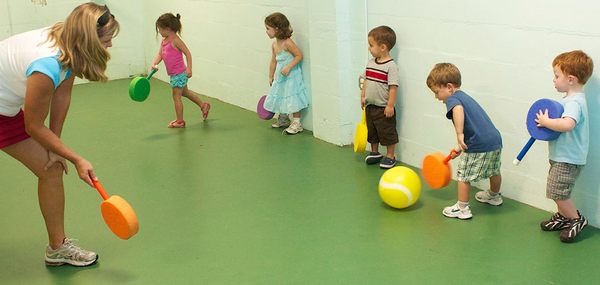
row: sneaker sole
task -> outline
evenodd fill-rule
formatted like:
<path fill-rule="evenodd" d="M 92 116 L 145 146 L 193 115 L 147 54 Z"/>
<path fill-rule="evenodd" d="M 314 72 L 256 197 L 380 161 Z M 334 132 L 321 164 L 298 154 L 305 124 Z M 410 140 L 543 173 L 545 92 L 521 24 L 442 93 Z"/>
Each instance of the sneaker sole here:
<path fill-rule="evenodd" d="M 367 155 L 365 158 L 365 163 L 369 165 L 380 163 L 383 159 L 384 156 L 381 154 L 377 155 Z"/>
<path fill-rule="evenodd" d="M 379 167 L 383 169 L 390 169 L 394 167 L 395 165 L 396 164 L 392 165 L 381 165 L 380 163 Z"/>
<path fill-rule="evenodd" d="M 78 267 L 82 267 L 89 266 L 95 264 L 98 260 L 100 255 L 96 255 L 96 259 L 90 262 L 76 262 L 68 260 L 62 259 L 51 260 L 45 259 L 45 262 L 46 266 L 55 267 L 65 265 L 67 264 L 73 266 Z"/>
<path fill-rule="evenodd" d="M 467 217 L 464 216 L 460 217 L 462 216 L 456 216 L 447 214 L 444 212 L 442 212 L 444 216 L 445 216 L 449 218 L 457 218 L 461 220 L 465 220 L 473 218 L 472 217 L 472 215 Z"/>
<path fill-rule="evenodd" d="M 293 135 L 303 132 L 303 130 L 301 130 L 297 132 L 289 132 L 286 130 L 283 131 L 288 134 Z"/>
<path fill-rule="evenodd" d="M 501 203 L 493 202 L 490 200 L 480 200 L 479 198 L 475 197 L 475 198 L 478 202 L 485 203 L 495 206 L 499 206 L 503 204 L 503 201 L 499 202 Z"/>

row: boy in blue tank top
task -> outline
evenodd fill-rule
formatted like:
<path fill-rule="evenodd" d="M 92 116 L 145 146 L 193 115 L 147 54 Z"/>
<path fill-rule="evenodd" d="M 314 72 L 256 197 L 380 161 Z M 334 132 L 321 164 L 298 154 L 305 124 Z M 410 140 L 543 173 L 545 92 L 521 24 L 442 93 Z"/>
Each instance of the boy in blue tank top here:
<path fill-rule="evenodd" d="M 490 178 L 490 189 L 477 192 L 475 198 L 480 202 L 496 206 L 502 205 L 503 201 L 500 193 L 501 179 L 500 173 L 502 142 L 501 135 L 481 106 L 472 98 L 460 90 L 461 82 L 461 74 L 457 67 L 450 63 L 437 63 L 431 71 L 426 81 L 427 85 L 432 91 L 437 99 L 443 102 L 447 107 L 446 117 L 453 121 L 456 132 L 458 145 L 463 153 L 460 160 L 457 171 L 458 189 L 458 200 L 454 205 L 445 207 L 442 213 L 446 217 L 462 219 L 470 219 L 472 215 L 469 205 L 469 193 L 472 182 Z"/>
<path fill-rule="evenodd" d="M 576 180 L 586 162 L 589 143 L 589 123 L 587 106 L 583 87 L 593 72 L 593 63 L 591 57 L 579 50 L 559 54 L 554 60 L 552 64 L 554 75 L 554 84 L 557 91 L 566 94 L 561 101 L 564 111 L 561 118 L 550 119 L 547 112 L 538 112 L 536 121 L 539 127 L 545 127 L 555 131 L 562 132 L 558 139 L 549 142 L 549 156 L 550 168 L 547 180 L 546 198 L 553 199 L 557 206 L 557 212 L 548 220 L 541 222 L 540 227 L 545 231 L 560 231 L 560 240 L 564 242 L 572 242 L 587 224 L 587 220 L 579 212 L 570 197 Z"/>

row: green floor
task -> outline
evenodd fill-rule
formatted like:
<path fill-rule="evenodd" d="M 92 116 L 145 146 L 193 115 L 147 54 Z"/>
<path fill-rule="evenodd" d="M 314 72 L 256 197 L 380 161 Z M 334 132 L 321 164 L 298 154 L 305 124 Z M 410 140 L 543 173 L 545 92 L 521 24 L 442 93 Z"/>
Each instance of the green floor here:
<path fill-rule="evenodd" d="M 80 181 L 73 172 L 66 177 L 68 235 L 79 239 L 80 246 L 97 251 L 101 255 L 98 264 L 84 269 L 70 267 L 46 268 L 42 262 L 46 236 L 36 197 L 36 185 L 33 175 L 5 154 L 0 153 L 1 200 L 0 271 L 1 284 L 432 284 L 596 284 L 600 278 L 597 256 L 600 251 L 600 231 L 591 227 L 586 228 L 579 243 L 561 244 L 556 233 L 542 232 L 537 225 L 548 213 L 508 199 L 500 208 L 472 202 L 473 219 L 465 222 L 441 216 L 442 208 L 456 201 L 455 184 L 439 192 L 425 188 L 418 203 L 407 210 L 394 210 L 382 204 L 377 192 L 377 183 L 383 171 L 376 167 L 367 167 L 350 147 L 341 148 L 313 138 L 310 132 L 287 137 L 251 112 L 211 99 L 213 106 L 209 119 L 202 123 L 200 111 L 186 101 L 187 129 L 167 129 L 166 125 L 174 118 L 168 84 L 153 80 L 153 92 L 145 103 L 132 102 L 126 93 L 129 80 L 119 80 L 104 84 L 88 84 L 75 86 L 73 102 L 63 137 L 68 144 L 92 162 L 107 191 L 124 197 L 136 210 L 140 223 L 140 232 L 129 241 L 118 240 L 104 225 L 99 210 L 100 196 Z"/>

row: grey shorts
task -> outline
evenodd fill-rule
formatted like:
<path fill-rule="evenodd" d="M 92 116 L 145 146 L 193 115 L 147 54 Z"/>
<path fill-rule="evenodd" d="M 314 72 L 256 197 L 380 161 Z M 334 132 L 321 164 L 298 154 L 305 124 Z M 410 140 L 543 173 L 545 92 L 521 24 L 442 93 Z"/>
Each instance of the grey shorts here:
<path fill-rule="evenodd" d="M 493 151 L 480 153 L 462 153 L 457 169 L 457 180 L 463 182 L 474 182 L 500 174 L 501 160 L 501 149 Z"/>
<path fill-rule="evenodd" d="M 579 175 L 584 165 L 577 165 L 549 160 L 550 166 L 547 181 L 546 197 L 553 200 L 565 200 L 569 199 L 575 184 L 575 181 Z"/>

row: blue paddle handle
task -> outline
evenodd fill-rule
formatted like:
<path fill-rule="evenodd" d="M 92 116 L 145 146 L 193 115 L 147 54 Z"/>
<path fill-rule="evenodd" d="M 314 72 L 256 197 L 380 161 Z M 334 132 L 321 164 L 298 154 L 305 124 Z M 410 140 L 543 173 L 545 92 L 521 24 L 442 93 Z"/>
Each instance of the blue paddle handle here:
<path fill-rule="evenodd" d="M 151 73 L 147 76 L 148 81 L 157 71 L 157 69 L 152 69 Z"/>
<path fill-rule="evenodd" d="M 519 165 L 520 162 L 531 147 L 536 140 L 535 138 L 531 137 L 522 149 L 513 162 L 514 165 Z"/>

